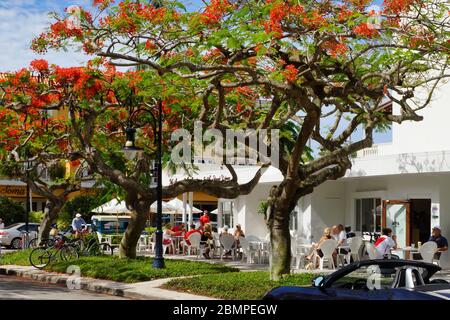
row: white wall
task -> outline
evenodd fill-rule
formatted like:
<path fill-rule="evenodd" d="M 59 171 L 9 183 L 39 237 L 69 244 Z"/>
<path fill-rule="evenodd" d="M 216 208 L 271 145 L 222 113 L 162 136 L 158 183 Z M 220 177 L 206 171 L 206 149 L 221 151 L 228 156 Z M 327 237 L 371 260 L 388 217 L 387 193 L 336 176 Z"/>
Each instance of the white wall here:
<path fill-rule="evenodd" d="M 265 238 L 268 232 L 264 218 L 264 215 L 260 214 L 257 212 L 260 204 L 262 201 L 266 201 L 269 194 L 270 189 L 273 184 L 269 183 L 259 183 L 255 188 L 251 194 L 244 196 L 240 196 L 237 200 L 237 217 L 235 217 L 235 223 L 240 223 L 246 235 L 254 235 L 261 238 Z"/>
<path fill-rule="evenodd" d="M 315 189 L 313 194 L 311 196 L 312 201 L 311 204 L 311 225 L 312 241 L 317 242 L 322 235 L 325 227 L 330 227 L 334 225 L 341 224 L 345 225 L 347 223 L 345 220 L 345 186 L 342 181 L 329 181 Z"/>
<path fill-rule="evenodd" d="M 420 122 L 414 122 L 410 121 L 393 125 L 393 144 L 397 153 L 423 152 L 443 150 L 450 150 L 450 126 L 447 124 L 450 117 L 450 82 L 439 88 L 435 93 L 435 96 L 429 106 L 418 112 L 425 119 Z M 400 106 L 394 105 L 394 114 L 399 114 Z"/>

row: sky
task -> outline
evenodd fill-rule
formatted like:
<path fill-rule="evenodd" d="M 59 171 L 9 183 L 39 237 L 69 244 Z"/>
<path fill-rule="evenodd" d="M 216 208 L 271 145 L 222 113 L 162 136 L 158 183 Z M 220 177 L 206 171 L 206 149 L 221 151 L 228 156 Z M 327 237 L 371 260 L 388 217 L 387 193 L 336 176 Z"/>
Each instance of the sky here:
<path fill-rule="evenodd" d="M 44 58 L 53 64 L 57 64 L 63 66 L 69 66 L 78 65 L 90 59 L 82 53 L 73 51 L 65 52 L 50 52 L 43 56 L 38 56 L 31 51 L 30 46 L 32 39 L 44 31 L 51 21 L 48 15 L 49 12 L 57 12 L 61 13 L 66 8 L 72 5 L 79 5 L 85 8 L 91 7 L 92 0 L 0 0 L 0 72 L 14 71 L 28 65 L 33 60 L 37 58 Z M 201 0 L 188 0 L 183 2 L 188 9 L 192 9 L 197 8 L 201 4 Z"/>

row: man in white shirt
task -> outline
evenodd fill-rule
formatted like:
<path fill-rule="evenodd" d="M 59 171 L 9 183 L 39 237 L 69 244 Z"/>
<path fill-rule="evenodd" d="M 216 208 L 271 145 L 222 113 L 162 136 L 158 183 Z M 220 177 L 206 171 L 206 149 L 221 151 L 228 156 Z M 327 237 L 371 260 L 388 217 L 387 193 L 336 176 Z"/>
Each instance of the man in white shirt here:
<path fill-rule="evenodd" d="M 347 243 L 347 238 L 344 226 L 341 224 L 332 227 L 333 237 L 338 243 L 338 246 L 345 246 Z"/>
<path fill-rule="evenodd" d="M 396 236 L 392 234 L 392 229 L 388 228 L 384 228 L 382 231 L 382 236 L 380 236 L 374 245 L 375 245 L 377 252 L 377 257 L 378 259 L 382 259 L 387 255 L 390 253 L 391 249 L 397 249 Z"/>

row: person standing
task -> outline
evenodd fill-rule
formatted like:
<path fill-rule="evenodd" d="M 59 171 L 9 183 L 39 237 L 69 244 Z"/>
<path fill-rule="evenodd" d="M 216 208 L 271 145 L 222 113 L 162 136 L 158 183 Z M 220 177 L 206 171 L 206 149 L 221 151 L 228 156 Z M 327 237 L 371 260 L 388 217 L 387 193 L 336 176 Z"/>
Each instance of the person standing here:
<path fill-rule="evenodd" d="M 442 253 L 448 250 L 448 242 L 446 238 L 442 236 L 441 232 L 441 228 L 439 226 L 435 226 L 432 230 L 432 233 L 428 241 L 432 241 L 436 243 L 437 245 L 437 250 L 434 256 L 434 259 L 439 260 Z"/>
<path fill-rule="evenodd" d="M 4 229 L 5 226 L 4 225 L 3 219 L 0 218 L 0 230 Z"/>
<path fill-rule="evenodd" d="M 210 223 L 210 218 L 207 210 L 204 210 L 203 214 L 200 218 L 200 223 L 203 228 L 205 225 Z"/>
<path fill-rule="evenodd" d="M 82 236 L 83 231 L 85 231 L 86 227 L 86 223 L 81 214 L 79 213 L 77 213 L 75 217 L 72 221 L 72 229 L 75 234 L 76 238 L 78 238 L 81 236 Z"/>

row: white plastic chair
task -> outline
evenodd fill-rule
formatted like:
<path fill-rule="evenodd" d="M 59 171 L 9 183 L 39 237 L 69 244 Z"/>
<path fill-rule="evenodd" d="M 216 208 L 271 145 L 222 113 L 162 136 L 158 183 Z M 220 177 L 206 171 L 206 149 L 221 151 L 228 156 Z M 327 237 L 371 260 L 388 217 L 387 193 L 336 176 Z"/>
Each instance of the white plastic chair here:
<path fill-rule="evenodd" d="M 338 246 L 338 242 L 333 239 L 329 239 L 323 242 L 322 242 L 319 249 L 320 249 L 323 255 L 321 258 L 319 255 L 316 255 L 316 258 L 319 259 L 319 266 L 320 270 L 323 270 L 323 265 L 325 260 L 327 260 L 332 269 L 335 269 L 334 259 L 333 258 L 333 254 Z"/>
<path fill-rule="evenodd" d="M 305 265 L 305 261 L 306 253 L 304 252 L 299 252 L 300 250 L 299 245 L 298 247 L 299 242 L 297 238 L 298 237 L 291 237 L 291 249 L 293 266 L 297 269 L 300 269 L 301 264 L 302 265 L 304 266 Z"/>
<path fill-rule="evenodd" d="M 235 259 L 236 251 L 236 241 L 233 235 L 227 234 L 223 234 L 219 236 L 220 246 L 220 259 L 223 260 L 223 256 L 225 252 L 230 251 L 231 251 L 233 259 L 234 260 Z"/>
<path fill-rule="evenodd" d="M 351 259 L 352 257 L 354 261 L 361 261 L 360 250 L 363 244 L 363 238 L 358 236 L 356 236 L 351 238 L 347 239 L 350 249 L 350 253 L 347 257 L 347 262 L 350 263 Z"/>
<path fill-rule="evenodd" d="M 246 257 L 247 259 L 247 263 L 249 264 L 254 262 L 254 254 L 257 252 L 255 252 L 247 239 L 242 237 L 239 237 L 239 245 L 242 251 L 242 260 L 243 262 Z"/>
<path fill-rule="evenodd" d="M 432 241 L 429 241 L 425 243 L 419 248 L 419 252 L 421 256 L 423 261 L 426 262 L 433 263 L 434 254 L 435 254 L 437 249 L 437 245 L 436 242 Z"/>
<path fill-rule="evenodd" d="M 366 242 L 365 245 L 366 250 L 369 256 L 370 261 L 371 260 L 378 259 L 378 253 L 376 248 L 375 245 L 369 242 Z"/>
<path fill-rule="evenodd" d="M 142 234 L 138 241 L 137 250 L 138 252 L 145 251 L 147 250 L 148 246 L 148 236 L 142 236 Z"/>
<path fill-rule="evenodd" d="M 185 241 L 184 242 L 184 247 L 187 247 L 188 251 L 188 255 L 191 255 L 191 251 L 192 249 L 196 249 L 197 253 L 197 256 L 200 256 L 201 250 L 201 234 L 196 232 L 197 233 L 192 233 L 188 238 L 190 245 Z"/>

